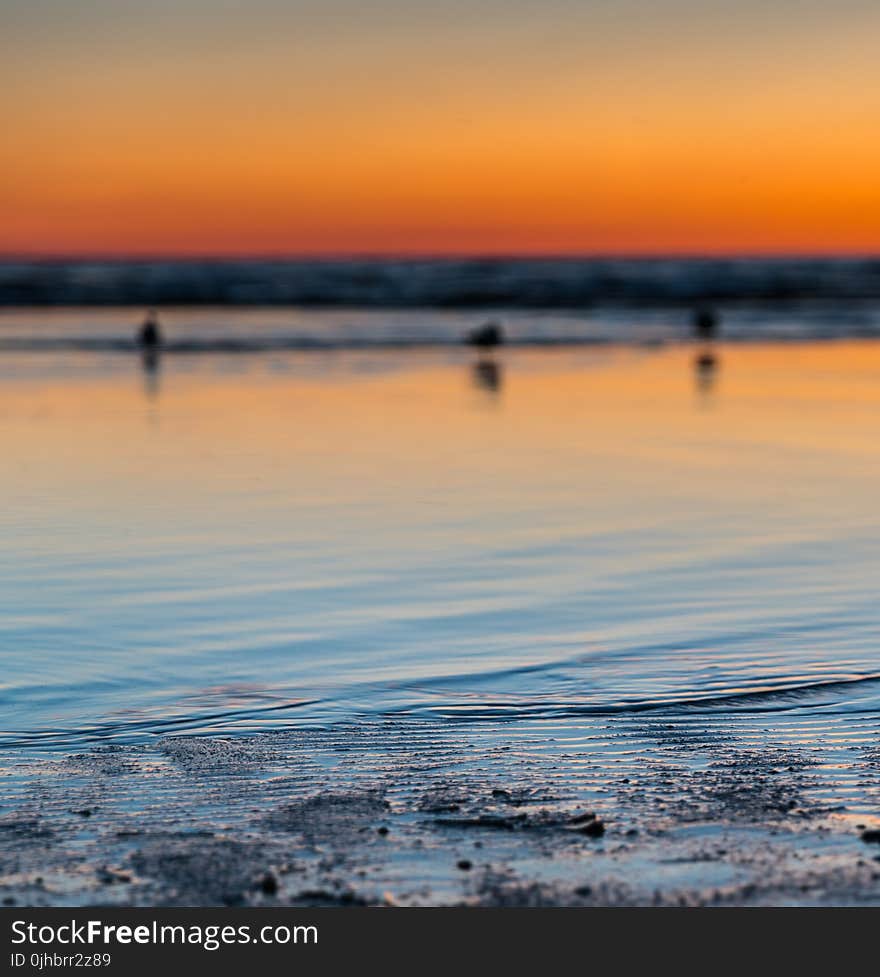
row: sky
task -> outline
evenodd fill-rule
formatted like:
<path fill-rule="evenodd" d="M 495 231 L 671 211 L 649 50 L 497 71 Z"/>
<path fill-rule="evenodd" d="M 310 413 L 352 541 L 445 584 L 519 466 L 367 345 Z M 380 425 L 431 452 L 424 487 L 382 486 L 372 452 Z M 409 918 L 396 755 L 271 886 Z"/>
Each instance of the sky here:
<path fill-rule="evenodd" d="M 870 0 L 408 0 L 0 0 L 0 103 L 6 136 L 0 143 L 0 253 L 10 255 L 606 254 L 859 253 L 880 252 L 880 3 Z"/>

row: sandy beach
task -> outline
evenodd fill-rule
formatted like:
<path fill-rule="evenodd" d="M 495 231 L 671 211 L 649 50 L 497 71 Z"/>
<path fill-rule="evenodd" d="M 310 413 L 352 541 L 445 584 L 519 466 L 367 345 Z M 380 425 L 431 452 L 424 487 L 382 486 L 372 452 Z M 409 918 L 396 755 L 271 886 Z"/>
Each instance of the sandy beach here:
<path fill-rule="evenodd" d="M 649 716 L 588 723 L 512 723 L 499 729 L 481 724 L 455 728 L 397 722 L 228 738 L 170 737 L 150 747 L 104 747 L 45 761 L 4 763 L 0 847 L 0 897 L 5 905 L 245 906 L 276 905 L 666 906 L 873 905 L 880 903 L 880 821 L 863 812 L 880 801 L 880 758 L 876 746 L 876 721 L 832 727 L 821 737 L 807 736 L 809 724 L 750 718 L 731 724 L 707 717 L 677 721 Z"/>

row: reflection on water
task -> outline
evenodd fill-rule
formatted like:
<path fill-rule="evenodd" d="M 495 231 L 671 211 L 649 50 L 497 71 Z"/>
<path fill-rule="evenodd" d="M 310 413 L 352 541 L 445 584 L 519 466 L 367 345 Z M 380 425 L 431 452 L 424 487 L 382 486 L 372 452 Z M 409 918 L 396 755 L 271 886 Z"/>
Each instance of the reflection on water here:
<path fill-rule="evenodd" d="M 719 364 L 694 364 L 692 347 L 505 350 L 503 363 L 469 351 L 167 355 L 143 365 L 143 381 L 152 398 L 161 373 L 162 426 L 152 423 L 157 407 L 131 379 L 132 354 L 6 354 L 1 360 L 0 462 L 1 738 L 20 744 L 72 742 L 87 736 L 139 736 L 171 728 L 238 729 L 390 711 L 452 719 L 654 709 L 877 711 L 880 619 L 875 590 L 880 531 L 876 502 L 880 473 L 880 348 L 864 342 L 831 345 L 726 346 L 723 392 L 710 416 L 694 406 L 693 377 L 714 380 Z M 496 400 L 499 410 L 482 410 L 463 374 Z"/>
<path fill-rule="evenodd" d="M 493 395 L 500 394 L 503 383 L 503 371 L 501 363 L 496 359 L 487 355 L 481 355 L 473 365 L 472 372 L 473 381 L 476 388 Z"/>
<path fill-rule="evenodd" d="M 161 354 L 158 348 L 148 346 L 141 351 L 141 362 L 144 384 L 144 391 L 150 399 L 158 395 L 160 386 L 160 376 Z"/>
<path fill-rule="evenodd" d="M 705 403 L 715 391 L 720 364 L 719 354 L 711 346 L 699 352 L 694 358 L 694 372 L 697 392 Z"/>

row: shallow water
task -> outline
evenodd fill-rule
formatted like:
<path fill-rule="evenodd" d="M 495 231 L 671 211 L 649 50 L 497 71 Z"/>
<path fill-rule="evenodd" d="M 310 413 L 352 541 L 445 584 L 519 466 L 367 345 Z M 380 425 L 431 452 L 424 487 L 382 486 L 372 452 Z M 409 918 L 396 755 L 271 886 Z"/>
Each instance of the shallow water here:
<path fill-rule="evenodd" d="M 438 308 L 304 307 L 247 308 L 199 306 L 163 309 L 166 347 L 176 354 L 202 353 L 251 354 L 255 352 L 409 350 L 458 348 L 467 332 L 490 321 L 501 324 L 508 344 L 529 347 L 587 346 L 627 344 L 649 346 L 690 340 L 696 300 L 637 308 L 599 304 L 588 308 L 552 309 L 485 308 L 456 310 Z M 722 308 L 724 339 L 730 342 L 880 339 L 880 299 L 801 298 L 788 301 L 760 302 L 744 298 Z M 34 352 L 64 354 L 71 352 L 131 353 L 141 310 L 113 306 L 96 308 L 0 308 L 0 352 Z"/>
<path fill-rule="evenodd" d="M 720 347 L 714 373 L 696 371 L 694 349 L 684 345 L 510 349 L 488 362 L 462 349 L 307 351 L 267 349 L 249 354 L 168 355 L 151 371 L 135 357 L 110 351 L 7 352 L 0 365 L 0 526 L 4 541 L 0 566 L 0 744 L 21 749 L 66 749 L 104 738 L 135 742 L 173 731 L 239 731 L 390 715 L 451 721 L 554 719 L 557 723 L 588 714 L 796 714 L 805 725 L 876 717 L 880 707 L 880 608 L 878 604 L 880 344 L 840 340 L 832 343 L 741 342 Z"/>

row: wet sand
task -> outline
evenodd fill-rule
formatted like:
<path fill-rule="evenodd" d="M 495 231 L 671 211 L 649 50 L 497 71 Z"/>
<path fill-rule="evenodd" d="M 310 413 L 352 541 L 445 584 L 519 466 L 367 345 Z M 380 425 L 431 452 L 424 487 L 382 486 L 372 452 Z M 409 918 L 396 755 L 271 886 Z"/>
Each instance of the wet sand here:
<path fill-rule="evenodd" d="M 7 760 L 2 772 L 4 802 L 0 814 L 0 901 L 7 905 L 245 906 L 266 905 L 535 906 L 880 905 L 880 845 L 875 844 L 880 780 L 876 722 L 866 722 L 855 739 L 851 720 L 806 739 L 797 720 L 744 715 L 739 723 L 696 715 L 532 723 L 440 724 L 390 721 L 228 738 L 171 737 L 147 746 L 105 746 L 62 757 Z"/>

